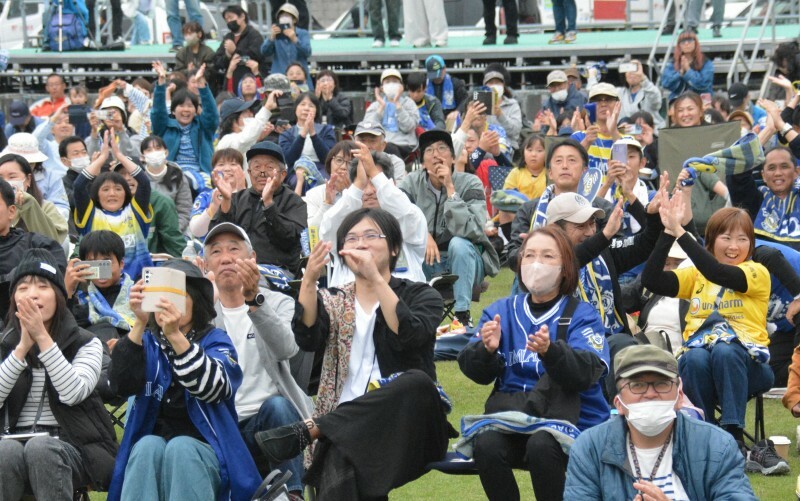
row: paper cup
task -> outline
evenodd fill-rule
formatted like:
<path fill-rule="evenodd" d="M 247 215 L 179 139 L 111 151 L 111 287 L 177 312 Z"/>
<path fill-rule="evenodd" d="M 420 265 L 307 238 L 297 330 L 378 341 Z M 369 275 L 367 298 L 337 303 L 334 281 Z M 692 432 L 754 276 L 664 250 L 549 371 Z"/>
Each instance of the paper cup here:
<path fill-rule="evenodd" d="M 784 459 L 788 461 L 789 457 L 789 447 L 791 443 L 790 439 L 785 436 L 770 436 L 769 438 L 774 444 L 776 452 Z"/>

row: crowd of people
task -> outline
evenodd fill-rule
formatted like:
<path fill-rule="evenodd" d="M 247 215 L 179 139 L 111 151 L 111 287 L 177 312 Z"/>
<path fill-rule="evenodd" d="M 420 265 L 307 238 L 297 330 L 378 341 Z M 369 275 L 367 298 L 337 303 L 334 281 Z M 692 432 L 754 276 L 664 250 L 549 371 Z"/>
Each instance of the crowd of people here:
<path fill-rule="evenodd" d="M 719 499 L 756 499 L 745 473 L 785 474 L 790 468 L 768 439 L 745 445 L 746 402 L 774 387 L 784 387 L 786 411 L 800 418 L 800 348 L 794 319 L 800 311 L 799 95 L 785 61 L 770 80 L 780 94 L 755 101 L 742 83 L 714 93 L 712 59 L 704 56 L 695 29 L 682 32 L 659 89 L 636 60 L 613 82 L 594 68 L 567 68 L 550 71 L 541 110 L 526 118 L 505 65 L 489 64 L 474 90 L 448 72 L 444 57 L 428 56 L 423 73 L 385 69 L 361 120 L 330 69 L 310 71 L 306 2 L 274 5 L 276 25 L 264 36 L 252 27 L 242 7 L 230 4 L 223 13 L 229 30 L 216 53 L 206 46 L 201 22 L 185 22 L 174 68 L 153 62 L 154 79 L 114 80 L 91 103 L 87 89 L 53 73 L 46 80 L 47 97 L 33 103 L 14 99 L 0 128 L 0 422 L 1 498 L 71 499 L 77 487 L 109 492 L 108 499 L 249 499 L 270 469 L 289 472 L 289 499 L 301 499 L 308 485 L 323 499 L 386 499 L 391 490 L 421 477 L 456 436 L 447 389 L 440 386 L 433 357 L 438 333 L 467 334 L 457 359 L 462 373 L 477 384 L 493 386 L 479 426 L 463 429 L 457 449 L 472 458 L 489 500 L 521 499 L 512 468 L 528 469 L 536 499 Z M 659 156 L 659 137 L 689 129 L 697 135 L 727 122 L 738 138 L 720 152 L 693 159 Z M 148 271 L 155 266 L 185 276 L 185 306 L 166 294 L 147 307 Z M 515 283 L 473 320 L 473 300 L 505 266 L 511 269 Z M 129 402 L 121 443 L 104 406 Z M 452 320 L 445 317 L 445 301 L 430 281 L 452 274 Z M 419 43 L 446 44 L 446 35 L 416 33 Z M 574 19 L 558 35 L 574 39 Z M 390 44 L 399 33 L 389 21 Z M 518 42 L 510 27 L 505 44 Z M 487 22 L 487 41 L 497 36 Z"/>

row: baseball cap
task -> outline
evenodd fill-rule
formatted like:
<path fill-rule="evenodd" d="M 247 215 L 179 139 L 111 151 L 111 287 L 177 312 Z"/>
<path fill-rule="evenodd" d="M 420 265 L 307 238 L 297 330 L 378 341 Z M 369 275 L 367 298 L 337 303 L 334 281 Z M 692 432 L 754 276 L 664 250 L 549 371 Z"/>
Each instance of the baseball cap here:
<path fill-rule="evenodd" d="M 749 112 L 740 110 L 735 110 L 729 114 L 728 119 L 728 123 L 738 118 L 743 118 L 749 125 L 751 128 L 754 124 L 754 120 L 752 116 Z"/>
<path fill-rule="evenodd" d="M 426 69 L 427 73 L 427 78 L 430 80 L 441 78 L 443 72 L 445 68 L 445 63 L 442 57 L 438 55 L 431 55 L 426 59 L 425 64 Z"/>
<path fill-rule="evenodd" d="M 620 139 L 614 142 L 614 145 L 621 144 L 627 145 L 629 146 L 633 146 L 639 149 L 643 154 L 643 147 L 634 137 L 630 136 L 622 136 Z"/>
<path fill-rule="evenodd" d="M 594 85 L 591 89 L 589 95 L 590 100 L 597 96 L 603 95 L 610 96 L 619 100 L 619 96 L 616 87 L 608 83 L 602 82 Z"/>
<path fill-rule="evenodd" d="M 363 121 L 358 123 L 354 133 L 355 136 L 358 136 L 362 134 L 365 134 L 377 136 L 381 136 L 385 137 L 385 131 L 380 123 L 374 122 Z"/>
<path fill-rule="evenodd" d="M 285 167 L 285 160 L 282 149 L 276 144 L 270 141 L 263 141 L 253 145 L 247 150 L 246 155 L 248 162 L 255 156 L 265 154 L 276 158 Z"/>
<path fill-rule="evenodd" d="M 15 126 L 21 126 L 30 114 L 29 108 L 25 102 L 20 100 L 14 100 L 10 103 L 9 110 L 9 123 Z"/>
<path fill-rule="evenodd" d="M 744 83 L 738 82 L 732 85 L 728 90 L 728 97 L 730 104 L 734 107 L 740 106 L 749 95 L 749 89 Z"/>
<path fill-rule="evenodd" d="M 104 99 L 100 106 L 100 109 L 103 110 L 114 108 L 118 109 L 121 113 L 123 117 L 123 121 L 127 123 L 128 114 L 127 112 L 127 108 L 125 104 L 119 96 L 113 95 Z"/>
<path fill-rule="evenodd" d="M 204 241 L 204 246 L 207 247 L 213 240 L 215 236 L 225 233 L 232 233 L 239 237 L 244 241 L 252 248 L 251 242 L 245 230 L 236 224 L 229 222 L 223 222 L 213 227 L 207 234 Z"/>
<path fill-rule="evenodd" d="M 247 110 L 254 106 L 258 102 L 255 99 L 247 101 L 239 98 L 231 98 L 233 99 L 228 99 L 223 102 L 220 108 L 220 123 L 232 115 Z"/>
<path fill-rule="evenodd" d="M 640 373 L 653 372 L 672 378 L 679 376 L 677 360 L 672 354 L 657 346 L 649 344 L 643 344 L 626 347 L 617 354 L 614 360 L 615 376 L 616 380 L 624 378 L 629 378 Z"/>
<path fill-rule="evenodd" d="M 380 79 L 381 83 L 387 78 L 390 77 L 394 77 L 398 78 L 402 83 L 403 79 L 400 73 L 397 69 L 391 68 L 392 69 L 387 69 L 382 72 Z"/>
<path fill-rule="evenodd" d="M 432 129 L 421 134 L 418 141 L 419 143 L 419 151 L 424 153 L 425 149 L 430 145 L 435 143 L 441 141 L 448 145 L 452 153 L 454 151 L 454 147 L 451 135 L 449 132 L 439 129 Z"/>
<path fill-rule="evenodd" d="M 578 79 L 582 78 L 581 77 L 580 72 L 576 67 L 571 67 L 564 70 L 564 72 L 567 77 L 572 77 Z"/>
<path fill-rule="evenodd" d="M 563 83 L 568 81 L 567 75 L 564 71 L 560 70 L 555 70 L 550 72 L 547 76 L 547 87 L 554 83 Z"/>
<path fill-rule="evenodd" d="M 498 71 L 488 71 L 484 76 L 483 80 L 483 84 L 485 85 L 490 81 L 494 79 L 498 79 L 505 83 L 505 79 L 504 74 Z"/>
<path fill-rule="evenodd" d="M 579 194 L 575 193 L 562 193 L 551 200 L 548 205 L 546 213 L 548 223 L 554 223 L 562 220 L 577 224 L 585 223 L 590 217 L 601 218 L 605 217 L 605 212 L 592 206 L 588 200 Z"/>
<path fill-rule="evenodd" d="M 287 2 L 280 6 L 277 12 L 278 16 L 281 12 L 285 12 L 292 15 L 298 21 L 300 17 L 299 10 L 292 4 Z"/>

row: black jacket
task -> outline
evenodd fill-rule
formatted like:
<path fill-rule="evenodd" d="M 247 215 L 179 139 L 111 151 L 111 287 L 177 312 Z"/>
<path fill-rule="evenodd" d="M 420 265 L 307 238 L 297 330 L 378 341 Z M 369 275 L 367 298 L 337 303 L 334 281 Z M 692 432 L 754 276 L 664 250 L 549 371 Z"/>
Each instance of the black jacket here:
<path fill-rule="evenodd" d="M 342 93 L 339 92 L 334 94 L 331 100 L 327 101 L 320 99 L 321 115 L 327 119 L 327 124 L 337 128 L 343 128 L 353 124 L 353 108 L 352 101 Z"/>
<path fill-rule="evenodd" d="M 259 70 L 265 74 L 267 68 L 265 62 L 262 57 L 260 48 L 263 42 L 263 37 L 256 29 L 248 25 L 240 36 L 234 53 L 243 56 L 249 56 L 251 59 L 259 62 Z M 230 40 L 235 41 L 234 34 L 230 32 L 224 36 L 218 48 L 214 57 L 214 65 L 217 75 L 218 82 L 224 82 L 227 71 L 230 63 L 230 59 L 227 55 L 224 47 L 225 41 Z M 241 63 L 234 72 L 233 79 L 233 88 L 237 90 L 240 79 L 246 74 L 252 72 L 249 68 Z"/>
<path fill-rule="evenodd" d="M 222 222 L 231 222 L 243 228 L 249 235 L 256 254 L 257 263 L 270 264 L 283 268 L 296 275 L 299 269 L 301 251 L 300 236 L 307 224 L 307 210 L 306 203 L 286 185 L 282 185 L 273 196 L 273 204 L 268 208 L 264 208 L 261 195 L 251 188 L 237 192 L 233 198 L 230 213 L 218 212 L 212 221 L 211 227 Z"/>
<path fill-rule="evenodd" d="M 389 285 L 399 299 L 396 309 L 399 325 L 398 333 L 390 332 L 379 307 L 372 336 L 376 355 L 382 376 L 386 377 L 394 373 L 417 369 L 424 371 L 433 381 L 437 381 L 436 372 L 433 356 L 437 327 L 442 319 L 443 309 L 443 302 L 440 294 L 427 284 L 391 277 Z M 304 310 L 301 304 L 297 301 L 292 325 L 296 341 L 301 350 L 313 352 L 323 349 L 328 341 L 330 322 L 330 316 L 318 294 L 317 317 L 314 326 L 306 327 L 301 320 Z M 342 291 L 331 287 L 330 293 L 345 295 Z"/>
<path fill-rule="evenodd" d="M 40 248 L 49 251 L 55 259 L 62 273 L 65 273 L 67 263 L 63 248 L 55 241 L 40 234 L 24 231 L 18 228 L 11 228 L 6 236 L 0 236 L 0 281 L 2 281 L 16 266 L 29 249 L 34 248 Z"/>
<path fill-rule="evenodd" d="M 93 489 L 106 490 L 110 482 L 118 447 L 114 427 L 99 395 L 96 390 L 82 402 L 71 407 L 60 402 L 57 391 L 47 376 L 46 386 L 50 408 L 59 424 L 59 438 L 75 447 L 79 450 L 84 467 L 89 476 Z M 20 376 L 6 400 L 0 413 L 0 421 L 4 430 L 14 428 L 23 407 L 29 396 L 33 375 L 29 365 Z M 68 314 L 58 341 L 58 346 L 67 361 L 72 362 L 79 349 L 92 340 L 95 336 L 79 327 L 72 316 Z M 9 356 L 19 342 L 19 333 L 8 327 L 0 341 L 0 352 L 3 360 Z"/>

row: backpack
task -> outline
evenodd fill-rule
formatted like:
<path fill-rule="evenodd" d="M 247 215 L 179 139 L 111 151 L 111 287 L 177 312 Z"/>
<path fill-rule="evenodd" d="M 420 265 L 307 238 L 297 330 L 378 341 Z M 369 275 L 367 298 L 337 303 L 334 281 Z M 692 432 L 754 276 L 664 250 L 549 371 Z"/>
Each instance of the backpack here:
<path fill-rule="evenodd" d="M 81 50 L 85 48 L 85 42 L 88 36 L 88 32 L 85 20 L 71 0 L 64 0 L 61 4 L 53 3 L 51 7 L 52 12 L 49 27 L 48 25 L 50 48 L 53 51 L 68 51 Z M 59 41 L 61 41 L 61 47 L 59 47 Z"/>

